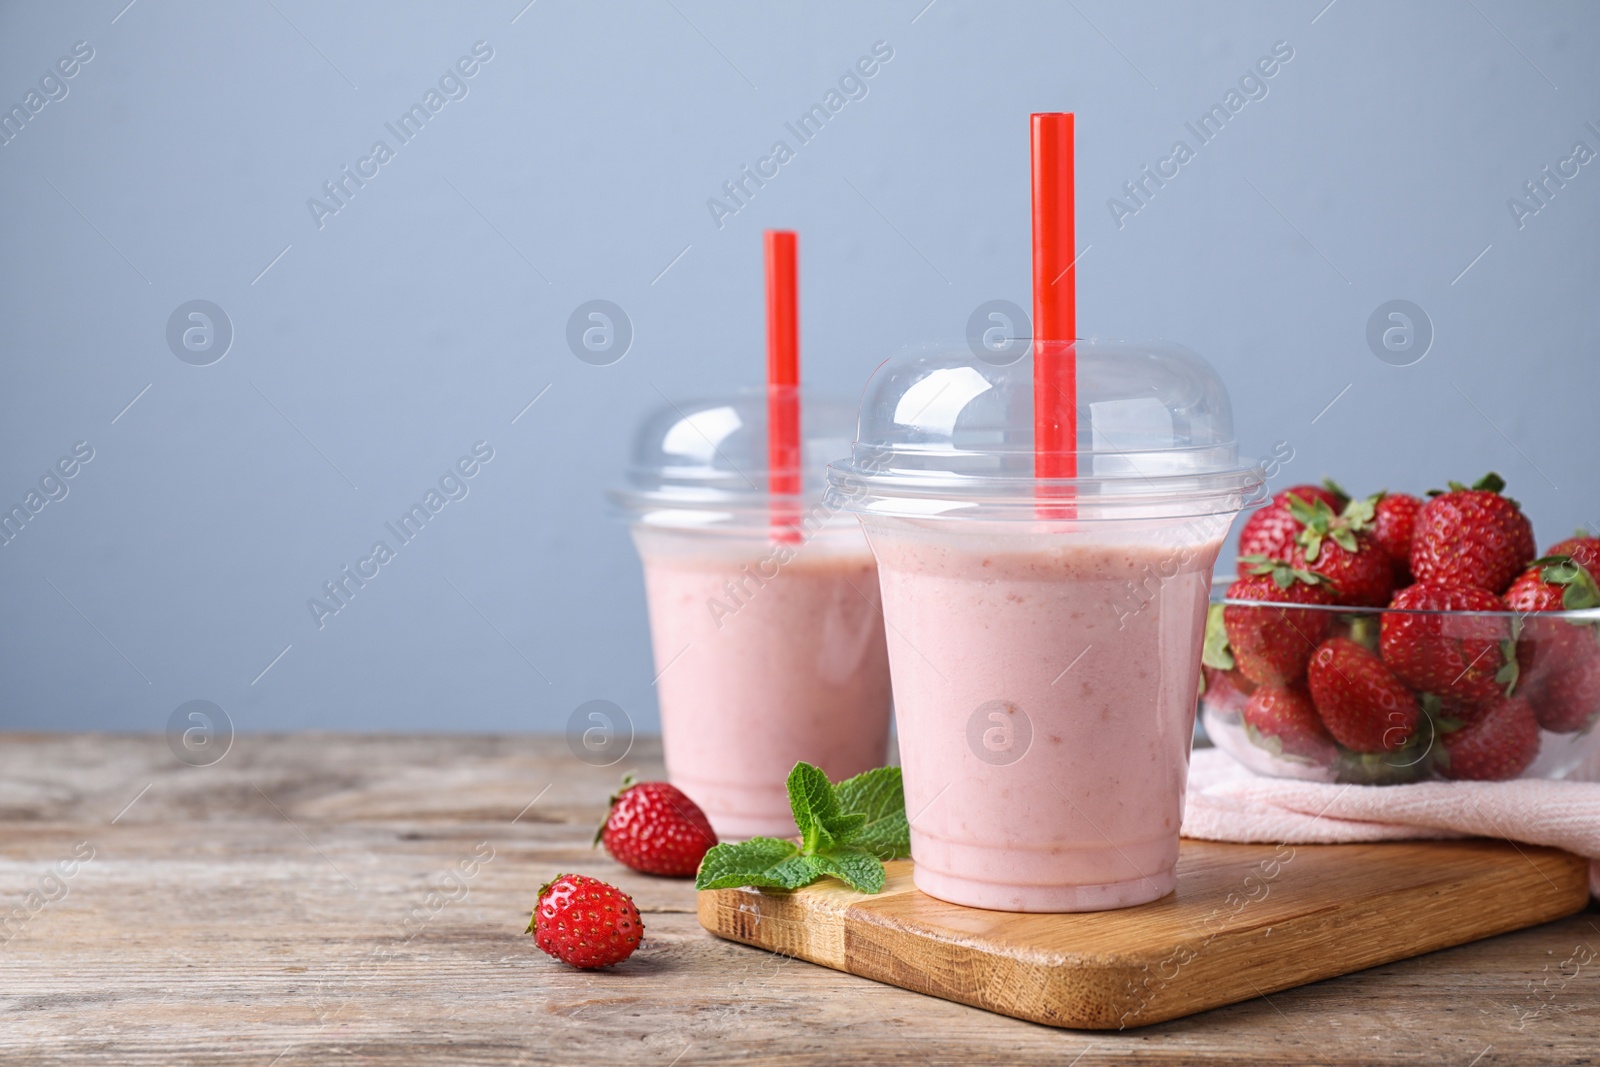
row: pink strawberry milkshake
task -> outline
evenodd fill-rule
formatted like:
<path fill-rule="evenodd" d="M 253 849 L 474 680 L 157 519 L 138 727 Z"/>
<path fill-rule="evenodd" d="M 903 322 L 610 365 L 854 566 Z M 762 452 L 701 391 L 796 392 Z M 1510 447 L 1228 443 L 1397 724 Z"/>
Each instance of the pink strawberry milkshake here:
<path fill-rule="evenodd" d="M 836 781 L 885 763 L 890 717 L 890 686 L 876 565 L 852 519 L 841 528 L 825 529 L 802 545 L 741 540 L 725 546 L 703 537 L 636 528 L 635 538 L 644 567 L 666 761 L 670 780 L 702 806 L 720 837 L 787 836 L 797 833 L 785 788 L 786 777 L 799 759 L 816 764 Z"/>
<path fill-rule="evenodd" d="M 1034 342 L 1020 352 L 992 353 L 970 345 L 917 345 L 884 362 L 865 388 L 850 457 L 829 464 L 830 485 L 848 496 L 878 561 L 916 887 L 956 904 L 1006 911 L 1065 912 L 1131 907 L 1173 891 L 1212 568 L 1232 520 L 1261 494 L 1265 470 L 1238 455 L 1227 392 L 1209 363 L 1179 345 L 1078 339 Z M 1041 357 L 1073 373 L 1075 424 L 1069 451 L 1038 452 L 1034 373 Z"/>
<path fill-rule="evenodd" d="M 1007 911 L 1078 911 L 1125 907 L 1172 892 L 1211 572 L 1221 541 L 1174 545 L 1104 541 L 1079 533 L 1020 550 L 1014 538 L 993 541 L 901 531 L 869 521 L 888 617 L 896 622 L 889 645 L 917 888 L 947 901 Z"/>

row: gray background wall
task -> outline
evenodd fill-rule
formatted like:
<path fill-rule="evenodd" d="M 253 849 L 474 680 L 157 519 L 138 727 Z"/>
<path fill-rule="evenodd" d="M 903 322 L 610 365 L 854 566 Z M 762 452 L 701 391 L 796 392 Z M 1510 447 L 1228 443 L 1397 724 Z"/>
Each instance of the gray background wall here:
<path fill-rule="evenodd" d="M 607 519 L 601 491 L 618 477 L 632 423 L 652 405 L 758 379 L 762 365 L 760 230 L 775 225 L 802 231 L 804 369 L 811 384 L 853 393 L 880 358 L 907 340 L 961 336 L 971 310 L 992 298 L 1028 303 L 1027 112 L 1074 109 L 1079 117 L 1080 320 L 1087 334 L 1178 339 L 1211 358 L 1230 384 L 1247 449 L 1293 448 L 1280 483 L 1334 473 L 1353 488 L 1422 488 L 1499 469 L 1548 541 L 1600 516 L 1594 452 L 1600 161 L 1586 165 L 1520 228 L 1506 202 L 1581 141 L 1600 150 L 1600 8 L 1596 4 L 1357 0 L 1207 4 L 898 2 L 754 5 L 687 0 L 320 4 L 305 0 L 105 2 L 0 6 L 0 105 L 20 104 L 57 60 L 86 40 L 94 55 L 0 150 L 0 504 L 18 503 L 58 459 L 86 440 L 95 455 L 0 553 L 0 727 L 159 730 L 182 701 L 215 700 L 241 729 L 559 729 L 583 700 L 615 700 L 646 730 L 656 722 L 640 579 L 625 532 Z M 479 440 L 495 451 L 470 486 L 320 631 L 305 604 Z M 894 56 L 745 208 L 717 227 L 706 202 L 775 141 L 879 40 Z M 1279 40 L 1294 56 L 1139 212 L 1116 225 L 1105 202 L 1170 147 Z M 570 313 L 595 297 L 620 304 L 635 330 L 626 358 L 606 367 L 579 361 L 564 338 Z M 224 359 L 195 367 L 168 347 L 168 317 L 194 298 L 216 303 L 235 333 Z M 1367 343 L 1368 318 L 1388 300 L 1412 300 L 1433 324 L 1432 348 L 1379 360 Z M 480 40 L 494 55 L 407 145 L 384 130 Z M 305 202 L 382 138 L 396 156 L 320 229 Z"/>

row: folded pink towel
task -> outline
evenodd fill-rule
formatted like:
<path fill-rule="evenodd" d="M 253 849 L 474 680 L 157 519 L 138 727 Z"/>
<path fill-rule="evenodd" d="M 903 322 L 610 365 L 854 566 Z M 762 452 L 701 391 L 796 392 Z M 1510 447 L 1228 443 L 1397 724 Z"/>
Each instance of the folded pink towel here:
<path fill-rule="evenodd" d="M 1194 751 L 1182 833 L 1190 838 L 1241 843 L 1328 843 L 1483 836 L 1557 847 L 1589 858 L 1591 893 L 1600 898 L 1600 783 L 1525 779 L 1502 782 L 1432 782 L 1384 786 L 1343 785 L 1258 777 L 1219 749 Z"/>

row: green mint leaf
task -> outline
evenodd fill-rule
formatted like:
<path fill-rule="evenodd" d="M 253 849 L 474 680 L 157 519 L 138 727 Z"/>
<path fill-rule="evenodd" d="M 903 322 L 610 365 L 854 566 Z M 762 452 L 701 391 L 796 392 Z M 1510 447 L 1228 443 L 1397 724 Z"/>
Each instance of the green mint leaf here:
<path fill-rule="evenodd" d="M 885 884 L 886 873 L 883 865 L 875 855 L 866 849 L 853 846 L 846 846 L 826 851 L 807 858 L 817 865 L 821 873 L 836 877 L 857 891 L 874 894 L 880 892 Z"/>
<path fill-rule="evenodd" d="M 807 853 L 815 852 L 818 847 L 827 847 L 832 841 L 823 824 L 827 815 L 837 814 L 837 803 L 833 788 L 820 768 L 800 760 L 791 771 L 786 783 L 793 816 L 802 836 L 802 850 Z"/>
<path fill-rule="evenodd" d="M 881 860 L 904 858 L 910 854 L 909 827 L 905 810 L 901 767 L 890 766 L 872 769 L 836 785 L 835 794 L 841 810 L 865 816 L 863 825 L 850 839 L 851 845 L 864 849 Z"/>
<path fill-rule="evenodd" d="M 695 886 L 698 890 L 733 888 L 743 886 L 794 889 L 813 881 L 819 875 L 791 840 L 756 837 L 740 843 L 720 843 L 706 853 L 696 877 Z"/>
<path fill-rule="evenodd" d="M 834 787 L 820 768 L 801 760 L 791 771 L 787 783 L 792 812 L 802 837 L 802 851 L 807 855 L 848 843 L 867 821 L 866 816 L 841 809 Z"/>
<path fill-rule="evenodd" d="M 1235 659 L 1228 642 L 1224 621 L 1224 604 L 1213 604 L 1208 607 L 1202 658 L 1203 665 L 1220 670 L 1229 670 L 1235 667 Z"/>

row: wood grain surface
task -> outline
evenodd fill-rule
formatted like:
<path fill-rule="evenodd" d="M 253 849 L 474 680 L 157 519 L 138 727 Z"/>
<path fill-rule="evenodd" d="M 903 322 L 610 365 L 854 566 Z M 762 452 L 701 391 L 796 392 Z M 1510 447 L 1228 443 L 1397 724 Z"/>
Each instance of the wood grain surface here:
<path fill-rule="evenodd" d="M 1031 1024 L 719 939 L 700 928 L 689 884 L 631 874 L 588 846 L 608 795 L 624 769 L 659 777 L 659 744 L 641 738 L 628 760 L 601 770 L 580 763 L 561 738 L 240 736 L 224 759 L 209 768 L 180 764 L 161 737 L 0 735 L 0 1017 L 0 1064 L 183 1064 L 632 1064 L 667 1067 L 712 1063 L 1102 1064 L 1115 1063 L 1575 1064 L 1600 1060 L 1600 915 L 1593 908 L 1567 919 L 1133 1031 L 1084 1033 Z M 642 949 L 610 972 L 578 973 L 544 956 L 522 932 L 539 883 L 562 868 L 611 880 L 635 896 L 647 928 Z"/>
<path fill-rule="evenodd" d="M 1047 1025 L 1100 1030 L 1143 1026 L 1500 933 L 1570 916 L 1585 909 L 1588 898 L 1588 860 L 1552 849 L 1479 840 L 1311 846 L 1236 845 L 1183 841 L 1175 893 L 1140 907 L 1086 914 L 1017 914 L 954 906 L 916 891 L 911 860 L 890 863 L 887 884 L 876 896 L 855 892 L 831 879 L 791 893 L 744 888 L 699 894 L 701 925 L 722 936 L 866 977 Z"/>

